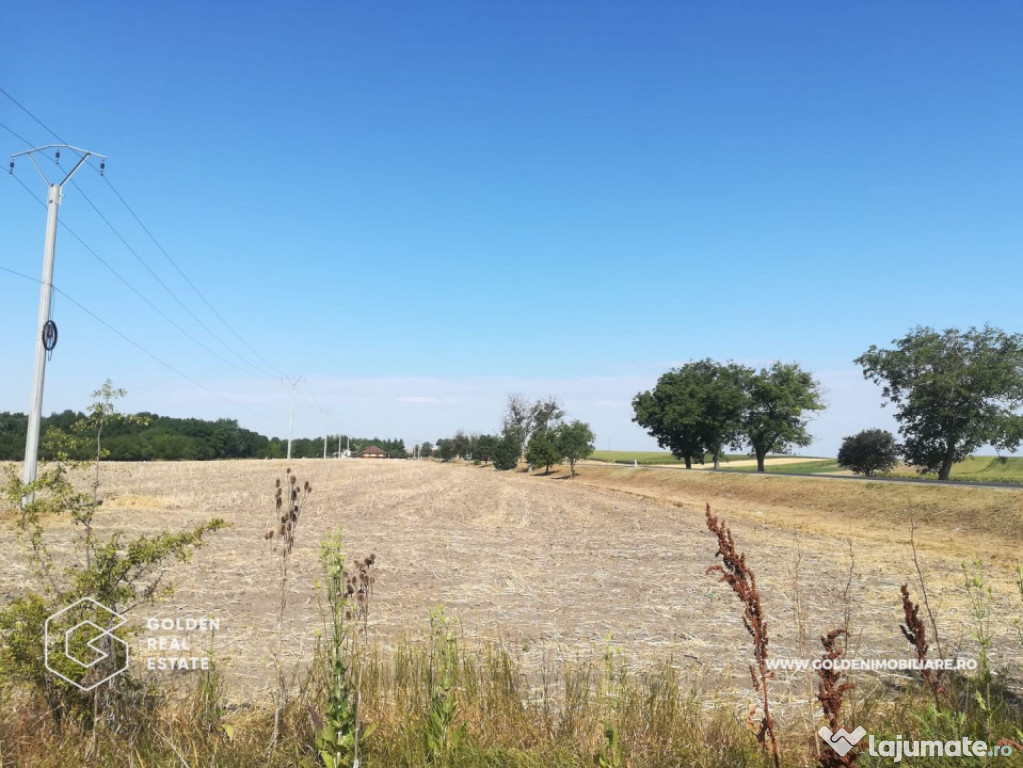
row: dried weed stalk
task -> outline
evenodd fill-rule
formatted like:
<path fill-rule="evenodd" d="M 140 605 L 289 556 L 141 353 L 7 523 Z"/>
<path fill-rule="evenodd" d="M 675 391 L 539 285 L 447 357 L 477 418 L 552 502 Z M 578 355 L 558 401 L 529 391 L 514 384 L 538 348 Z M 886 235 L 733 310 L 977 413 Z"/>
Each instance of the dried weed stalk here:
<path fill-rule="evenodd" d="M 708 528 L 718 539 L 718 554 L 722 557 L 722 564 L 711 566 L 706 573 L 719 573 L 721 582 L 727 583 L 739 598 L 744 607 L 743 623 L 753 640 L 756 665 L 749 665 L 754 689 L 762 695 L 763 716 L 758 727 L 756 736 L 761 745 L 770 750 L 776 768 L 780 765 L 778 745 L 769 705 L 768 681 L 775 674 L 767 669 L 768 643 L 767 623 L 762 609 L 755 574 L 746 562 L 744 554 L 737 552 L 732 534 L 726 523 L 713 516 L 709 502 L 706 506 L 706 523 Z"/>
<path fill-rule="evenodd" d="M 941 698 L 944 692 L 943 680 L 944 670 L 931 670 L 927 665 L 929 645 L 926 638 L 926 628 L 919 614 L 920 605 L 912 603 L 908 590 L 908 585 L 903 584 L 900 590 L 905 619 L 905 624 L 900 625 L 900 630 L 915 650 L 918 661 L 921 663 L 923 679 L 934 696 L 936 706 L 940 708 Z"/>
<path fill-rule="evenodd" d="M 848 680 L 845 673 L 836 668 L 836 661 L 844 655 L 844 647 L 848 637 L 846 629 L 836 629 L 820 638 L 826 654 L 821 658 L 826 662 L 816 671 L 819 678 L 817 698 L 820 702 L 832 733 L 836 733 L 842 728 L 841 713 L 845 694 L 854 687 Z M 847 768 L 855 765 L 857 754 L 855 749 L 842 756 L 831 748 L 818 752 L 818 764 L 820 768 Z M 842 648 L 839 645 L 839 638 L 843 638 Z"/>
<path fill-rule="evenodd" d="M 313 489 L 308 480 L 300 485 L 296 475 L 287 467 L 285 482 L 278 478 L 275 482 L 274 505 L 275 509 L 272 526 L 263 537 L 271 542 L 271 556 L 279 573 L 279 603 L 276 645 L 273 658 L 277 676 L 277 689 L 274 696 L 275 704 L 273 733 L 271 739 L 270 750 L 277 744 L 280 733 L 280 716 L 286 705 L 287 690 L 280 658 L 283 641 L 284 617 L 287 603 L 289 564 L 295 540 L 297 525 L 303 504 Z"/>

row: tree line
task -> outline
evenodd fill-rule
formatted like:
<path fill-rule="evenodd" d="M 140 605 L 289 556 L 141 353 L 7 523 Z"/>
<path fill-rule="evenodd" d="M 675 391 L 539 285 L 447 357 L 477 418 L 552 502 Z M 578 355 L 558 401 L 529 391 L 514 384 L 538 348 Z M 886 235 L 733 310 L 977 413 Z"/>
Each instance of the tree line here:
<path fill-rule="evenodd" d="M 855 360 L 866 379 L 882 386 L 883 406 L 893 405 L 902 443 L 885 430 L 868 429 L 844 438 L 838 457 L 839 465 L 867 475 L 892 468 L 901 458 L 922 473 L 936 473 L 940 480 L 948 480 L 953 465 L 984 445 L 1011 452 L 1023 442 L 1023 416 L 1018 412 L 1023 403 L 1023 336 L 987 326 L 980 328 L 936 330 L 920 325 L 885 349 L 873 345 Z M 651 390 L 638 393 L 633 400 L 634 420 L 688 468 L 710 456 L 716 469 L 725 448 L 746 449 L 757 458 L 757 470 L 763 473 L 766 455 L 810 444 L 809 417 L 825 408 L 819 381 L 796 363 L 777 363 L 759 370 L 732 362 L 720 363 L 707 358 L 666 371 Z"/>
<path fill-rule="evenodd" d="M 242 427 L 233 419 L 206 420 L 194 418 L 175 418 L 141 411 L 132 418 L 113 421 L 104 428 L 103 446 L 113 461 L 244 459 L 249 458 L 286 458 L 288 439 L 266 436 Z M 67 446 L 53 439 L 46 439 L 46 435 L 72 434 L 88 418 L 84 412 L 66 410 L 43 419 L 40 459 L 54 460 L 58 449 L 67 450 Z M 27 414 L 4 412 L 0 414 L 0 460 L 19 461 L 24 457 L 28 419 Z M 382 448 L 393 458 L 406 458 L 407 454 L 403 440 L 331 434 L 327 439 L 327 456 L 337 455 L 339 437 L 342 451 L 350 446 L 353 453 L 372 445 Z M 293 458 L 323 458 L 324 437 L 293 439 L 291 454 Z M 72 459 L 88 459 L 89 455 L 86 447 L 71 447 Z"/>
<path fill-rule="evenodd" d="M 565 411 L 556 397 L 532 400 L 516 393 L 509 397 L 499 434 L 474 434 L 459 430 L 452 438 L 440 438 L 433 447 L 429 442 L 419 446 L 420 455 L 429 456 L 432 452 L 444 462 L 459 458 L 484 464 L 492 463 L 495 469 L 505 471 L 515 469 L 523 459 L 531 467 L 544 467 L 547 475 L 553 465 L 565 462 L 569 464 L 571 476 L 575 475 L 575 464 L 593 453 L 595 436 L 589 424 L 578 420 L 567 421 Z"/>

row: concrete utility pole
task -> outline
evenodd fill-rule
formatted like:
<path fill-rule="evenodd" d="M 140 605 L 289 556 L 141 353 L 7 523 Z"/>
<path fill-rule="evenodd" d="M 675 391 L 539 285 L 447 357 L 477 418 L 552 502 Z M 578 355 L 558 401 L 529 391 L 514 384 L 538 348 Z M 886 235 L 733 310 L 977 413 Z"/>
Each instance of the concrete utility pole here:
<path fill-rule="evenodd" d="M 293 421 L 295 405 L 296 389 L 298 384 L 304 381 L 304 377 L 285 377 L 282 380 L 291 385 L 291 405 L 289 419 L 288 446 L 287 453 L 287 460 L 291 461 L 293 428 Z"/>
<path fill-rule="evenodd" d="M 39 441 L 43 401 L 46 360 L 56 343 L 56 327 L 50 323 L 56 238 L 59 206 L 61 201 L 63 187 L 91 156 L 101 159 L 100 172 L 104 169 L 105 157 L 96 153 L 68 145 L 45 145 L 10 156 L 12 173 L 15 158 L 27 155 L 48 186 L 47 218 L 35 350 L 35 359 L 31 406 L 29 415 L 22 483 L 28 484 L 36 481 Z M 78 161 L 59 183 L 52 183 L 36 160 L 35 154 L 55 149 L 55 161 L 59 163 L 61 149 L 67 149 L 78 155 Z M 33 494 L 23 498 L 23 503 L 31 502 Z"/>

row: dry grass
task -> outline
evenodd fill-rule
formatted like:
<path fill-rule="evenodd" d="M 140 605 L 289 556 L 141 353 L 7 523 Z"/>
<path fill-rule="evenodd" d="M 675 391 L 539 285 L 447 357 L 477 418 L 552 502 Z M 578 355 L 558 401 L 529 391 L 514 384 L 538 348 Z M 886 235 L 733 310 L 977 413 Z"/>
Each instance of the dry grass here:
<path fill-rule="evenodd" d="M 319 542 L 342 524 L 348 550 L 377 553 L 379 585 L 369 631 L 385 650 L 425 627 L 430 607 L 441 605 L 460 621 L 467 637 L 498 638 L 534 671 L 551 662 L 602 656 L 611 636 L 629 664 L 650 669 L 672 657 L 685 679 L 708 679 L 721 697 L 734 698 L 742 712 L 749 697 L 748 640 L 729 589 L 705 574 L 716 545 L 704 526 L 703 503 L 727 517 L 757 573 L 776 657 L 798 656 L 792 574 L 798 552 L 793 528 L 800 530 L 800 578 L 808 587 L 800 599 L 811 638 L 843 624 L 849 606 L 854 633 L 849 655 L 905 657 L 906 643 L 898 631 L 901 584 L 914 579 L 904 507 L 917 508 L 924 565 L 939 606 L 938 625 L 952 650 L 972 651 L 959 563 L 966 551 L 1002 562 L 1019 542 L 998 542 L 995 533 L 1019 524 L 1023 495 L 1019 492 L 849 484 L 788 478 L 585 467 L 574 482 L 430 462 L 309 461 L 291 463 L 316 489 L 302 515 L 303 533 L 295 542 L 284 631 L 285 663 L 296 670 L 311 660 L 319 621 L 316 588 Z M 222 621 L 215 647 L 233 701 L 263 701 L 272 683 L 277 605 L 264 522 L 273 506 L 273 479 L 283 473 L 284 462 L 105 464 L 101 489 L 107 500 L 96 524 L 137 533 L 166 527 L 183 528 L 217 514 L 232 524 L 178 572 L 176 594 L 158 610 L 161 617 L 214 616 Z M 1006 570 L 992 575 L 996 599 L 991 625 L 1000 629 L 992 654 L 995 667 L 1020 663 L 1020 647 L 1007 630 L 1019 607 Z M 778 674 L 778 715 L 807 707 L 806 691 L 792 675 Z M 0 575 L 0 596 L 16 594 L 29 584 L 27 566 L 20 554 Z M 857 566 L 845 605 L 850 536 L 855 544 Z"/>
<path fill-rule="evenodd" d="M 726 509 L 730 517 L 740 516 L 797 530 L 847 538 L 875 547 L 908 546 L 911 514 L 923 532 L 923 547 L 956 557 L 993 559 L 1009 566 L 1021 558 L 1019 543 L 1023 536 L 1023 490 L 841 481 L 824 478 L 748 475 L 721 475 L 673 470 L 586 465 L 579 468 L 579 482 L 699 509 L 706 501 L 716 508 Z"/>

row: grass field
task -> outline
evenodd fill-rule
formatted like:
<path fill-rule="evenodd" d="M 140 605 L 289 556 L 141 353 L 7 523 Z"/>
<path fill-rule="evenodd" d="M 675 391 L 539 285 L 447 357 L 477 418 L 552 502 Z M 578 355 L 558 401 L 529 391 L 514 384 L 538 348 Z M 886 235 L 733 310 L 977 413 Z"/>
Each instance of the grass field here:
<path fill-rule="evenodd" d="M 674 464 L 684 464 L 684 461 L 676 459 L 670 452 L 662 451 L 599 451 L 593 451 L 592 460 L 614 463 L 637 463 L 643 465 Z M 722 459 L 722 463 L 737 461 L 748 460 L 749 456 L 742 454 L 725 454 Z M 709 454 L 704 458 L 706 466 L 712 464 L 712 458 Z"/>
<path fill-rule="evenodd" d="M 951 480 L 965 482 L 998 482 L 1023 484 L 1023 457 L 972 456 L 954 465 L 951 475 Z M 779 456 L 768 458 L 765 469 L 769 473 L 796 474 L 849 474 L 837 465 L 837 460 L 819 457 L 802 457 L 806 461 L 795 461 L 801 457 Z M 641 465 L 660 465 L 683 464 L 667 452 L 595 451 L 592 456 L 594 460 L 612 463 L 630 464 L 634 461 Z M 746 454 L 728 454 L 722 462 L 723 467 L 755 472 L 756 468 Z M 920 474 L 912 467 L 902 466 L 879 477 L 937 479 L 937 475 L 933 473 Z M 711 466 L 708 456 L 707 461 L 701 468 L 705 469 Z"/>
<path fill-rule="evenodd" d="M 972 456 L 954 465 L 950 477 L 953 480 L 968 482 L 990 482 L 1023 483 L 1023 457 Z M 913 477 L 931 479 L 936 479 L 936 474 L 920 474 L 910 467 L 902 467 L 892 472 L 886 474 L 894 477 Z"/>
<path fill-rule="evenodd" d="M 804 461 L 794 461 L 790 463 L 766 464 L 765 471 L 769 473 L 792 474 L 819 474 L 838 473 L 843 471 L 834 459 L 809 459 Z M 756 472 L 756 466 L 734 467 L 741 471 Z"/>
<path fill-rule="evenodd" d="M 292 561 L 282 658 L 298 704 L 288 718 L 288 751 L 260 760 L 267 766 L 295 765 L 312 732 L 307 708 L 319 705 L 302 686 L 322 629 L 319 543 L 340 526 L 351 555 L 375 553 L 378 571 L 368 628 L 373 650 L 367 673 L 366 708 L 380 732 L 366 765 L 593 765 L 603 753 L 607 764 L 639 766 L 760 766 L 766 764 L 742 722 L 755 698 L 749 688 L 750 644 L 734 594 L 705 571 L 715 563 L 716 542 L 705 527 L 704 503 L 727 520 L 757 577 L 776 657 L 820 655 L 818 637 L 849 620 L 861 656 L 904 658 L 913 652 L 900 633 L 900 584 L 920 592 L 909 539 L 911 514 L 917 523 L 918 554 L 947 654 L 979 654 L 961 562 L 980 558 L 991 599 L 985 606 L 991 662 L 1019 685 L 1023 647 L 1013 628 L 1023 609 L 1013 573 L 1023 532 L 1023 491 L 906 485 L 588 465 L 571 481 L 562 467 L 549 477 L 437 462 L 293 461 L 296 474 L 316 488 L 300 520 Z M 273 483 L 286 466 L 278 461 L 105 464 L 101 473 L 104 503 L 97 517 L 98 535 L 180 529 L 217 514 L 230 523 L 188 564 L 173 567 L 174 594 L 146 615 L 220 619 L 214 646 L 223 701 L 218 710 L 236 737 L 186 730 L 195 717 L 191 698 L 167 715 L 143 765 L 195 764 L 240 766 L 266 750 L 273 672 L 275 577 L 264 535 L 272 513 Z M 435 661 L 428 643 L 430 610 L 438 606 L 459 623 L 458 720 L 467 726 L 474 753 L 436 763 L 421 756 L 420 718 L 429 717 L 431 687 L 424 677 Z M 772 707 L 784 738 L 784 766 L 809 766 L 814 758 L 808 746 L 820 719 L 811 676 L 792 673 L 772 682 Z M 0 731 L 0 759 L 13 765 L 66 765 L 75 729 L 62 736 L 36 714 L 34 729 Z M 864 673 L 853 680 L 859 687 L 854 710 L 889 729 L 908 682 Z M 0 527 L 9 545 L 0 578 L 0 605 L 36 584 L 24 546 L 15 546 L 12 509 Z M 54 521 L 48 531 L 61 558 L 77 530 L 66 521 Z M 159 691 L 203 678 L 139 671 Z M 626 746 L 617 764 L 604 737 L 605 723 L 616 722 Z M 113 732 L 106 764 L 129 764 Z M 14 711 L 33 713 L 30 701 L 18 698 Z M 230 762 L 216 752 L 249 755 Z"/>

